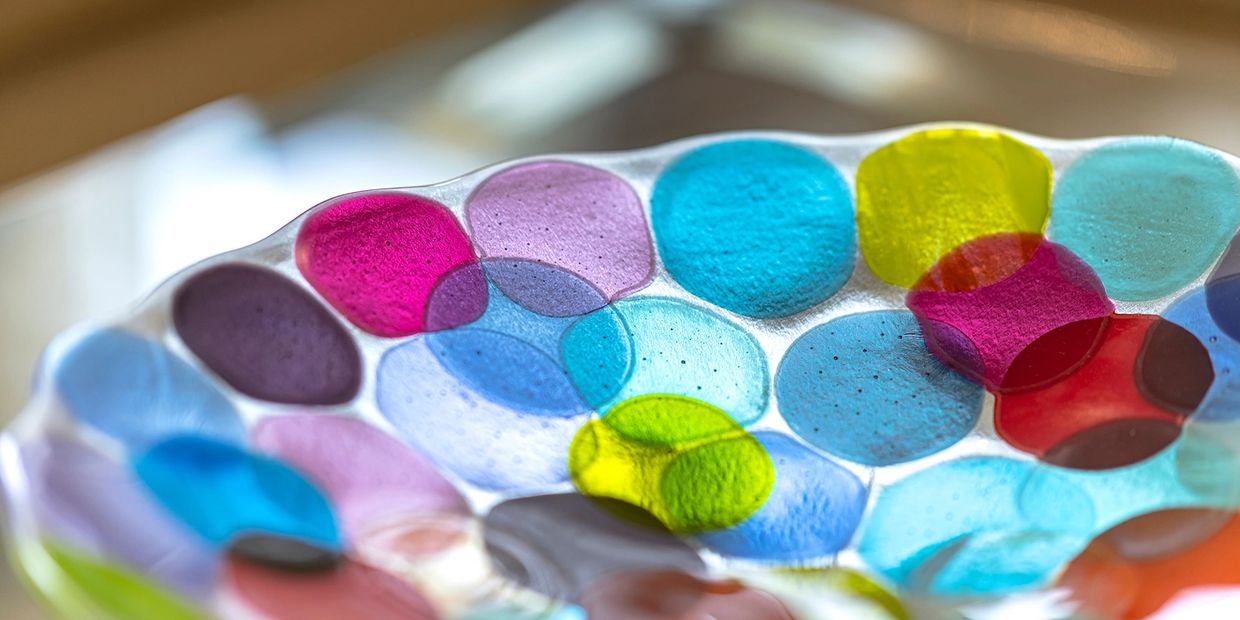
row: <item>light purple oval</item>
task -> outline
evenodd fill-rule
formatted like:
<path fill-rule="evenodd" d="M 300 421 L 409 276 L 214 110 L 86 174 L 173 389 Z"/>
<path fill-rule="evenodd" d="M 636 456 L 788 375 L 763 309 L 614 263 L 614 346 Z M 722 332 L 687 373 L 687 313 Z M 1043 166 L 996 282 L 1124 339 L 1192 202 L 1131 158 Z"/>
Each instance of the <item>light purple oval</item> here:
<path fill-rule="evenodd" d="M 190 530 L 174 520 L 151 496 L 132 472 L 82 444 L 56 437 L 45 437 L 21 446 L 21 455 L 39 533 L 117 561 L 172 587 L 182 594 L 204 601 L 212 592 L 219 564 L 219 557 Z"/>
<path fill-rule="evenodd" d="M 269 417 L 260 421 L 251 432 L 255 448 L 281 459 L 297 469 L 320 487 L 332 502 L 347 534 L 354 540 L 367 528 L 378 526 L 383 518 L 423 513 L 462 512 L 467 510 L 463 497 L 436 469 L 430 461 L 398 440 L 360 420 L 328 415 L 305 414 Z"/>
<path fill-rule="evenodd" d="M 592 283 L 612 300 L 646 286 L 653 274 L 653 254 L 652 241 L 643 207 L 636 193 L 624 180 L 604 170 L 575 163 L 544 161 L 514 166 L 489 177 L 475 189 L 466 202 L 466 220 L 482 256 L 536 260 L 568 270 Z"/>

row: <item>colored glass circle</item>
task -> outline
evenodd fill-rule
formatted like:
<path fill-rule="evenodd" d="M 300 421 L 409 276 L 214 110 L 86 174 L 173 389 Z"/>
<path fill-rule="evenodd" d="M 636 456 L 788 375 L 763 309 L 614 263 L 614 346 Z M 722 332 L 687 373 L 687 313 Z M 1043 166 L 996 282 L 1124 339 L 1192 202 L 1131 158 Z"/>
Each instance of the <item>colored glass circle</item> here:
<path fill-rule="evenodd" d="M 483 256 L 528 259 L 566 269 L 598 287 L 607 298 L 613 299 L 643 287 L 653 275 L 653 249 L 643 207 L 636 193 L 625 181 L 610 172 L 576 163 L 552 161 L 541 161 L 522 164 L 500 171 L 480 183 L 466 200 L 465 213 L 470 230 Z"/>
<path fill-rule="evenodd" d="M 54 608 L 65 618 L 98 618 L 104 620 L 206 620 L 209 616 L 181 597 L 164 589 L 159 583 L 138 572 L 104 558 L 93 556 L 51 540 L 41 542 L 26 540 L 16 544 L 15 560 L 32 584 L 39 588 Z"/>
<path fill-rule="evenodd" d="M 786 563 L 803 562 L 824 558 L 846 547 L 861 521 L 868 495 L 866 487 L 856 475 L 784 434 L 768 431 L 754 432 L 775 465 L 775 485 L 763 506 L 747 519 L 730 528 L 700 534 L 697 538 L 711 549 L 726 556 Z"/>
<path fill-rule="evenodd" d="M 331 506 L 320 491 L 296 471 L 276 460 L 249 453 L 238 447 L 195 436 L 179 436 L 158 443 L 137 458 L 133 466 L 138 476 L 164 507 L 208 542 L 223 546 L 239 535 L 263 532 L 293 538 L 331 550 L 341 550 L 343 543 Z"/>
<path fill-rule="evenodd" d="M 576 601 L 588 586 L 612 573 L 633 570 L 675 569 L 692 574 L 706 575 L 706 566 L 695 550 L 681 538 L 671 533 L 654 517 L 640 508 L 615 500 L 572 493 L 564 493 L 509 499 L 495 506 L 484 518 L 484 536 L 487 552 L 502 572 L 523 585 L 557 599 Z"/>
<path fill-rule="evenodd" d="M 673 162 L 658 178 L 651 197 L 652 223 L 660 255 L 671 276 L 692 294 L 738 314 L 760 318 L 786 317 L 816 305 L 834 294 L 851 276 L 856 248 L 850 191 L 835 167 L 810 150 L 789 144 L 764 140 L 736 140 L 701 146 Z"/>
<path fill-rule="evenodd" d="M 1206 303 L 1209 313 L 1218 329 L 1229 336 L 1233 340 L 1240 341 L 1240 243 L 1234 238 L 1226 251 L 1207 279 L 1204 288 Z"/>
<path fill-rule="evenodd" d="M 432 292 L 427 308 L 427 328 L 439 332 L 424 337 L 443 368 L 488 400 L 531 414 L 576 416 L 585 407 L 575 385 L 563 379 L 567 371 L 561 360 L 561 343 L 587 313 L 591 339 L 628 351 L 625 323 L 599 290 L 581 278 L 561 268 L 525 260 L 507 259 L 486 259 L 449 273 Z M 591 374 L 609 386 L 618 386 L 623 378 L 609 375 L 605 368 Z M 609 349 L 605 345 L 588 351 L 589 361 L 608 356 Z M 474 286 L 481 279 L 487 283 L 482 287 Z"/>
<path fill-rule="evenodd" d="M 1240 419 L 1240 343 L 1224 332 L 1216 322 L 1208 307 L 1206 289 L 1195 289 L 1174 302 L 1164 313 L 1164 319 L 1188 329 L 1207 350 L 1214 373 L 1214 380 L 1198 408 L 1193 414 L 1194 420 L 1205 422 L 1220 422 Z"/>
<path fill-rule="evenodd" d="M 465 328 L 421 335 L 387 351 L 380 360 L 376 375 L 376 400 L 381 414 L 394 425 L 400 436 L 436 464 L 475 485 L 492 490 L 538 489 L 557 485 L 568 480 L 565 459 L 571 440 L 591 412 L 557 363 L 532 345 L 503 333 Z M 476 352 L 505 363 L 498 366 L 466 362 Z M 530 383 L 515 382 L 508 372 L 516 372 Z M 466 377 L 454 372 L 455 368 L 469 367 Z M 499 350 L 480 348 L 498 345 Z"/>
<path fill-rule="evenodd" d="M 234 556 L 226 563 L 221 580 L 224 592 L 251 615 L 268 618 L 296 618 L 300 620 L 337 620 L 348 618 L 375 620 L 439 620 L 440 616 L 429 600 L 402 579 L 373 567 L 348 559 L 324 570 L 293 572 L 274 568 Z"/>
<path fill-rule="evenodd" d="M 1101 469 L 1074 468 L 1057 465 L 1043 465 L 1036 469 L 1022 492 L 1021 503 L 1026 512 L 1062 510 L 1068 506 L 1047 503 L 1029 492 L 1044 487 L 1046 480 L 1060 481 L 1066 480 L 1088 497 L 1093 506 L 1093 522 L 1089 530 L 1091 537 L 1135 516 L 1158 510 L 1185 507 L 1212 507 L 1230 509 L 1240 506 L 1240 475 L 1237 468 L 1237 456 L 1230 448 L 1216 440 L 1209 431 L 1199 432 L 1190 425 L 1169 445 L 1147 458 L 1124 466 Z"/>
<path fill-rule="evenodd" d="M 359 348 L 337 320 L 307 292 L 280 274 L 265 268 L 241 264 L 226 264 L 201 271 L 178 287 L 172 305 L 173 322 L 182 341 L 203 363 L 240 392 L 259 399 L 296 404 L 341 404 L 354 398 L 360 386 L 362 372 Z"/>
<path fill-rule="evenodd" d="M 1205 395 L 1213 378 L 1208 353 L 1189 331 L 1158 317 L 1147 315 L 1114 315 L 1107 320 L 1100 340 L 1087 359 L 1069 373 L 1049 383 L 1027 390 L 997 394 L 995 408 L 995 425 L 998 432 L 1009 444 L 1067 468 L 1097 469 L 1129 465 L 1149 457 L 1167 446 L 1176 438 L 1183 416 L 1195 409 Z M 1164 378 L 1179 377 L 1179 383 L 1170 386 Z"/>
<path fill-rule="evenodd" d="M 905 311 L 874 311 L 840 317 L 807 332 L 795 341 L 779 365 L 776 377 L 776 393 L 782 415 L 794 432 L 810 443 L 834 455 L 866 465 L 889 465 L 931 455 L 959 441 L 971 430 L 981 413 L 983 388 L 944 366 L 925 348 L 916 319 Z"/>
<path fill-rule="evenodd" d="M 565 369 L 586 402 L 601 412 L 606 412 L 617 403 L 647 393 L 679 394 L 708 402 L 722 409 L 743 425 L 753 423 L 764 415 L 768 405 L 769 373 L 765 354 L 754 337 L 740 326 L 704 308 L 666 297 L 632 297 L 586 316 L 566 331 L 560 346 Z"/>
<path fill-rule="evenodd" d="M 321 489 L 331 502 L 346 533 L 355 539 L 374 524 L 390 519 L 426 513 L 457 513 L 466 511 L 465 499 L 427 458 L 388 434 L 360 420 L 332 415 L 302 414 L 271 416 L 260 420 L 251 431 L 251 440 L 256 448 L 294 466 Z"/>
<path fill-rule="evenodd" d="M 385 337 L 406 336 L 423 331 L 426 302 L 436 284 L 448 273 L 475 260 L 471 244 L 455 217 L 446 207 L 430 199 L 396 191 L 375 191 L 350 194 L 328 201 L 311 213 L 302 225 L 296 241 L 296 262 L 303 276 L 328 302 L 357 327 L 374 335 Z"/>
<path fill-rule="evenodd" d="M 874 151 L 861 162 L 856 174 L 857 224 L 861 252 L 871 270 L 882 280 L 901 287 L 911 287 L 944 255 L 965 242 L 994 233 L 1042 233 L 1049 216 L 1052 167 L 1047 157 L 1036 149 L 1004 133 L 990 129 L 938 128 L 913 133 Z"/>
<path fill-rule="evenodd" d="M 51 371 L 56 390 L 73 418 L 123 442 L 128 448 L 138 450 L 174 434 L 194 433 L 240 443 L 246 435 L 241 421 L 231 403 L 198 371 L 155 341 L 118 329 L 105 329 L 92 332 L 70 343 Z"/>
<path fill-rule="evenodd" d="M 1002 457 L 974 456 L 947 461 L 919 471 L 880 490 L 862 532 L 857 550 L 871 567 L 906 588 L 941 594 L 1002 594 L 1044 584 L 1085 545 L 1095 520 L 1092 500 L 1067 479 L 1050 471 L 1041 471 L 1036 464 Z M 1040 474 L 1035 486 L 1030 483 L 1035 473 Z"/>
<path fill-rule="evenodd" d="M 999 243 L 1018 250 L 1008 258 L 1016 264 L 998 271 L 1011 273 L 991 283 L 965 290 L 914 289 L 906 296 L 906 304 L 919 320 L 929 349 L 945 363 L 994 390 L 1010 391 L 1048 380 L 1070 369 L 1089 351 L 1088 345 L 1093 339 L 1086 321 L 1111 315 L 1113 307 L 1096 276 L 1088 266 L 1064 247 L 1042 240 L 1027 239 L 1032 235 L 1001 234 L 981 238 L 964 244 L 948 256 L 987 254 Z M 1019 354 L 1040 337 L 1060 326 L 1078 322 L 1081 330 L 1073 335 L 1083 346 L 1074 350 L 1056 349 L 1059 364 L 1030 373 L 1027 365 L 1014 373 L 1010 372 Z M 940 274 L 949 272 L 937 263 L 930 273 Z M 1102 328 L 1100 324 L 1092 324 L 1096 332 Z M 965 263 L 978 264 L 973 260 L 965 259 Z"/>
<path fill-rule="evenodd" d="M 1086 152 L 1063 171 L 1054 191 L 1050 233 L 1053 239 L 1067 246 L 1094 267 L 1112 297 L 1124 300 L 1150 300 L 1169 294 L 1195 280 L 1221 254 L 1240 225 L 1240 179 L 1226 160 L 1209 148 L 1184 140 L 1166 137 L 1141 137 L 1114 141 Z"/>
<path fill-rule="evenodd" d="M 569 470 L 576 487 L 584 494 L 621 500 L 649 511 L 673 531 L 691 533 L 729 527 L 747 518 L 764 503 L 774 483 L 774 467 L 763 446 L 722 410 L 700 401 L 678 395 L 652 394 L 629 399 L 612 408 L 604 417 L 588 422 L 575 436 L 569 450 Z"/>
<path fill-rule="evenodd" d="M 1240 517 L 1233 512 L 1223 524 L 1212 529 L 1205 538 L 1188 541 L 1180 553 L 1150 558 L 1127 556 L 1113 534 L 1123 528 L 1130 530 L 1141 526 L 1140 521 L 1150 522 L 1149 516 L 1140 517 L 1120 525 L 1100 537 L 1072 561 L 1056 584 L 1069 591 L 1071 600 L 1093 616 L 1132 619 L 1153 617 L 1171 601 L 1194 588 L 1233 588 L 1240 584 L 1240 564 L 1234 560 L 1240 556 Z M 1171 517 L 1182 527 L 1185 514 L 1181 511 Z M 1166 512 L 1149 515 L 1168 517 Z M 1208 617 L 1200 615 L 1188 615 L 1184 617 Z"/>
<path fill-rule="evenodd" d="M 207 600 L 213 591 L 218 563 L 218 550 L 213 548 L 161 506 L 130 469 L 81 443 L 61 437 L 52 436 L 22 446 L 21 455 L 31 507 L 40 533 L 70 547 L 118 562 L 139 573 L 158 580 L 178 593 L 197 600 Z"/>

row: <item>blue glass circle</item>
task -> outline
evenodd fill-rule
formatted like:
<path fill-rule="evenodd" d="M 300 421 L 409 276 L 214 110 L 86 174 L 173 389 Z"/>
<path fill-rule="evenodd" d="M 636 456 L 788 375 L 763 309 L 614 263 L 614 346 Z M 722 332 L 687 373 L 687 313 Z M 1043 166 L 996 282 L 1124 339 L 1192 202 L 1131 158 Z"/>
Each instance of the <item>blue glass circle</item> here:
<path fill-rule="evenodd" d="M 658 178 L 651 199 L 652 224 L 659 252 L 670 275 L 689 292 L 740 315 L 762 318 L 782 317 L 808 309 L 833 295 L 850 278 L 856 254 L 856 236 L 851 194 L 843 178 L 830 163 L 807 149 L 769 140 L 735 140 L 702 146 L 672 163 Z"/>
<path fill-rule="evenodd" d="M 1007 593 L 1047 584 L 1062 566 L 1088 543 L 1095 520 L 1091 498 L 1068 480 L 1035 463 L 999 457 L 967 457 L 946 462 L 921 470 L 882 489 L 864 526 L 857 550 L 869 566 L 907 589 L 954 595 Z M 1029 484 L 1038 473 L 1036 484 Z"/>
<path fill-rule="evenodd" d="M 173 434 L 196 433 L 238 443 L 244 440 L 245 430 L 233 407 L 202 374 L 155 341 L 117 329 L 105 329 L 88 334 L 71 344 L 55 364 L 52 373 L 55 389 L 73 417 L 119 440 L 131 449 L 140 449 Z"/>
<path fill-rule="evenodd" d="M 939 451 L 962 439 L 979 419 L 984 393 L 982 388 L 940 363 L 925 347 L 918 324 L 911 312 L 887 310 L 847 315 L 811 329 L 794 342 L 778 368 L 776 379 L 777 401 L 782 414 L 792 429 L 808 442 L 832 454 L 861 464 L 879 466 L 913 460 Z"/>
<path fill-rule="evenodd" d="M 1216 323 L 1207 303 L 1207 292 L 1203 289 L 1195 289 L 1180 298 L 1164 312 L 1164 318 L 1181 326 L 1194 335 L 1207 350 L 1214 370 L 1214 380 L 1198 408 L 1193 414 L 1193 419 L 1202 422 L 1235 420 L 1240 418 L 1240 343 L 1224 332 Z"/>
<path fill-rule="evenodd" d="M 318 489 L 293 469 L 274 459 L 248 453 L 242 448 L 202 437 L 180 436 L 157 443 L 133 462 L 137 475 L 167 509 L 209 542 L 224 545 L 240 534 L 267 533 L 298 539 L 330 550 L 340 550 L 343 545 L 333 512 L 327 499 Z"/>
<path fill-rule="evenodd" d="M 775 485 L 763 506 L 747 519 L 730 528 L 698 535 L 697 539 L 719 554 L 749 559 L 793 563 L 819 559 L 837 552 L 847 546 L 862 518 L 868 495 L 865 485 L 851 472 L 783 434 L 769 431 L 754 432 L 754 437 L 765 447 L 775 467 Z"/>
<path fill-rule="evenodd" d="M 466 328 L 428 334 L 425 338 L 428 346 L 443 367 L 483 397 L 522 413 L 563 417 L 578 416 L 587 407 L 559 363 L 528 342 L 502 333 L 481 329 Z"/>
<path fill-rule="evenodd" d="M 563 362 L 573 382 L 589 405 L 604 413 L 612 406 L 635 396 L 653 393 L 677 394 L 705 401 L 725 411 L 741 424 L 750 424 L 765 415 L 769 397 L 769 372 L 765 354 L 754 337 L 740 326 L 709 310 L 674 299 L 662 297 L 630 297 L 609 306 L 615 315 L 599 311 L 585 317 L 567 332 L 561 344 Z M 617 314 L 624 330 L 617 333 L 615 327 Z"/>
<path fill-rule="evenodd" d="M 562 369 L 538 349 L 523 340 L 495 332 L 468 328 L 420 335 L 388 350 L 381 359 L 375 377 L 375 399 L 381 414 L 391 422 L 405 440 L 440 467 L 477 486 L 491 490 L 522 492 L 553 487 L 568 481 L 567 456 L 572 437 L 591 415 Z M 474 351 L 486 353 L 471 360 Z M 496 345 L 500 350 L 482 349 Z"/>

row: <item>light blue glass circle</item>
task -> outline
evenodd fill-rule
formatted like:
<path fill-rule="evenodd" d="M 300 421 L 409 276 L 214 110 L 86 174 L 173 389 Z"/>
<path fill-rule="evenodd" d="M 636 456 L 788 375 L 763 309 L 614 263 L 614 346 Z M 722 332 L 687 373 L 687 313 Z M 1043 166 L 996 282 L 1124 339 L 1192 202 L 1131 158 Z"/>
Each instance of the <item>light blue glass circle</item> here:
<path fill-rule="evenodd" d="M 856 235 L 851 195 L 843 178 L 830 163 L 805 148 L 768 140 L 736 140 L 700 147 L 672 163 L 658 178 L 651 199 L 652 224 L 659 252 L 670 275 L 689 292 L 735 313 L 758 318 L 782 317 L 808 309 L 832 296 L 850 277 L 856 255 Z"/>
<path fill-rule="evenodd" d="M 981 413 L 984 389 L 943 365 L 925 347 L 918 324 L 911 312 L 888 310 L 846 315 L 812 329 L 794 342 L 778 368 L 775 385 L 780 412 L 793 430 L 808 442 L 836 456 L 865 465 L 881 466 L 908 461 L 938 452 L 962 439 L 973 427 Z"/>

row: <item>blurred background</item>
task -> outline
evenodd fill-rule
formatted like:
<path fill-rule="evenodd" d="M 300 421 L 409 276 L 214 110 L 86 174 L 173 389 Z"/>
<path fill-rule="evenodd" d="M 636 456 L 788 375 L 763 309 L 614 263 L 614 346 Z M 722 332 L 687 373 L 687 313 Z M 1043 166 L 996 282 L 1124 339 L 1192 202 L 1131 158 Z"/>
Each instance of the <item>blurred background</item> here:
<path fill-rule="evenodd" d="M 0 423 L 16 414 L 26 398 L 31 368 L 48 338 L 74 322 L 121 313 L 147 289 L 198 259 L 256 241 L 323 199 L 351 190 L 439 182 L 496 160 L 542 152 L 636 148 L 692 134 L 735 129 L 786 129 L 828 133 L 860 132 L 925 121 L 983 121 L 1060 138 L 1142 133 L 1179 135 L 1240 154 L 1240 2 L 1228 0 L 653 0 L 562 2 L 531 0 L 2 0 L 0 18 Z M 43 617 L 7 571 L 0 574 L 0 617 L 13 620 Z"/>

